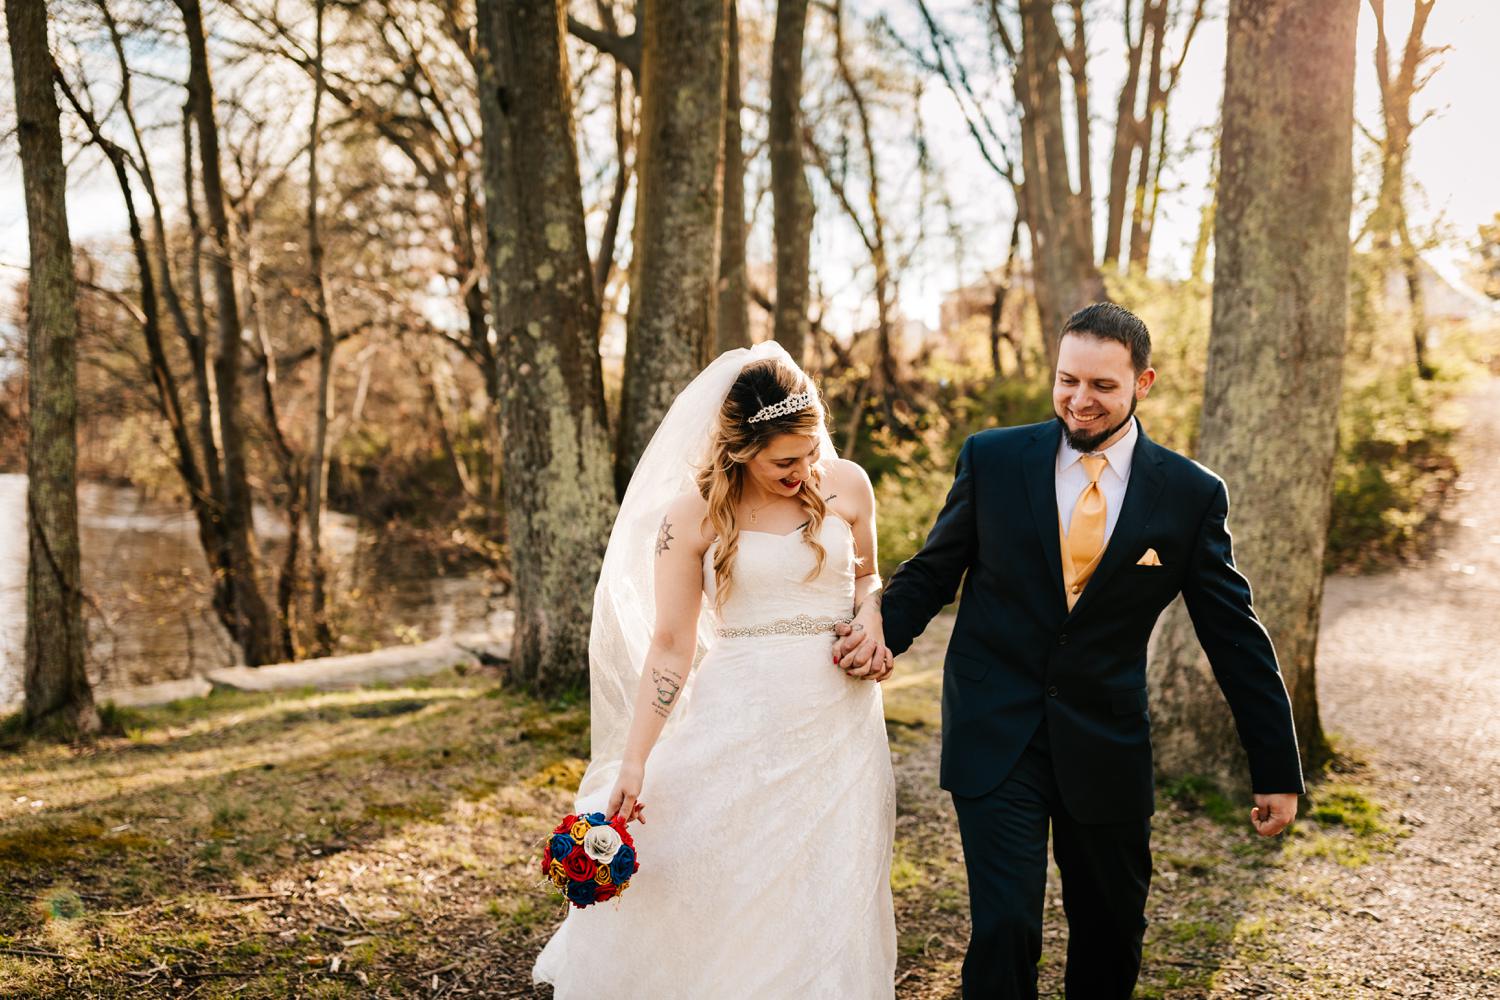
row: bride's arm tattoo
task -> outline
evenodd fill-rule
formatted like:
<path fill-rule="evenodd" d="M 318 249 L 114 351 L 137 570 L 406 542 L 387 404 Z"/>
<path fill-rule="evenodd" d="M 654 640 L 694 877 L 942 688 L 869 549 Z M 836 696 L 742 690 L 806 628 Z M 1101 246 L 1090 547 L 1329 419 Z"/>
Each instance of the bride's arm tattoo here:
<path fill-rule="evenodd" d="M 670 549 L 669 543 L 674 539 L 670 531 L 671 526 L 668 518 L 664 517 L 660 526 L 656 543 L 656 554 L 658 557 Z"/>
<path fill-rule="evenodd" d="M 663 719 L 667 717 L 681 689 L 682 676 L 672 671 L 663 671 L 652 668 L 652 680 L 656 688 L 656 696 L 651 708 Z"/>
<path fill-rule="evenodd" d="M 867 606 L 870 606 L 877 610 L 880 609 L 883 587 L 872 592 L 855 605 L 854 612 L 856 616 Z"/>

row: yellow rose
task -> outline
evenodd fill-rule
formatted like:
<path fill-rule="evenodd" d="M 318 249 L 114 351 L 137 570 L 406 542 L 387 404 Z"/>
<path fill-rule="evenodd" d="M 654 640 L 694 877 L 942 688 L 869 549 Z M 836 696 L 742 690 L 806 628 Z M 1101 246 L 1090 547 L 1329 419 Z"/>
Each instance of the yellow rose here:
<path fill-rule="evenodd" d="M 596 883 L 601 886 L 612 884 L 612 880 L 609 865 L 602 864 L 598 866 L 595 877 Z"/>
<path fill-rule="evenodd" d="M 584 819 L 579 819 L 573 825 L 570 830 L 570 834 L 573 840 L 577 843 L 582 844 L 586 835 L 592 826 Z"/>
<path fill-rule="evenodd" d="M 551 863 L 549 870 L 549 876 L 553 884 L 560 888 L 566 888 L 569 881 L 565 870 L 562 865 L 558 860 L 554 859 Z"/>

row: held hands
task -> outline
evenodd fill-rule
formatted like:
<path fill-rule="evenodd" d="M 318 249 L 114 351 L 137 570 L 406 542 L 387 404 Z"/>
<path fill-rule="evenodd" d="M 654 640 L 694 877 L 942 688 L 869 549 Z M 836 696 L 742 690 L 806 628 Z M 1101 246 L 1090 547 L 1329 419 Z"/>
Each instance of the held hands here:
<path fill-rule="evenodd" d="M 1257 794 L 1253 795 L 1256 805 L 1251 811 L 1251 821 L 1258 834 L 1264 837 L 1274 836 L 1282 831 L 1296 815 L 1298 794 L 1294 793 Z"/>
<path fill-rule="evenodd" d="M 645 823 L 644 804 L 638 801 L 644 777 L 644 765 L 626 761 L 622 766 L 614 788 L 611 792 L 605 813 L 610 819 L 620 815 L 628 823 L 635 820 Z"/>
<path fill-rule="evenodd" d="M 838 625 L 834 628 L 840 637 L 834 644 L 832 655 L 835 664 L 851 677 L 879 682 L 889 677 L 894 668 L 893 654 L 884 643 L 882 624 L 878 611 L 868 610 L 861 612 L 851 623 Z"/>

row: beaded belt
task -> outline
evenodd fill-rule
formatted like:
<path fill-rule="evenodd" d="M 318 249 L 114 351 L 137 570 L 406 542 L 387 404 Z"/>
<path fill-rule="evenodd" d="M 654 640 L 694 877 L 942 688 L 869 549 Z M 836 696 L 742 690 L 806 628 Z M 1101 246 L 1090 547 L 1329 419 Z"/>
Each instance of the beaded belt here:
<path fill-rule="evenodd" d="M 849 623 L 851 619 L 827 617 L 814 617 L 804 614 L 793 617 L 750 626 L 738 627 L 719 626 L 714 633 L 719 637 L 764 637 L 778 635 L 814 635 L 833 631 L 836 625 Z"/>

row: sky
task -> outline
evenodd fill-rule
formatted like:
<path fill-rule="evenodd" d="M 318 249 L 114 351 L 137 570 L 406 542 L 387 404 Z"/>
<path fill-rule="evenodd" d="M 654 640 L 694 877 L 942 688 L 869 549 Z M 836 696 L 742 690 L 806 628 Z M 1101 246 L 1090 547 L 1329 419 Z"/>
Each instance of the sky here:
<path fill-rule="evenodd" d="M 1410 210 L 1419 230 L 1439 224 L 1448 241 L 1429 257 L 1447 276 L 1461 274 L 1477 228 L 1500 210 L 1500 134 L 1495 107 L 1500 85 L 1500 0 L 1438 0 L 1425 34 L 1430 44 L 1450 46 L 1436 75 L 1416 100 L 1415 114 L 1435 113 L 1415 135 L 1409 169 L 1416 191 Z M 966 229 L 974 235 L 970 273 L 959 275 L 949 253 L 939 252 L 915 262 L 901 288 L 906 314 L 933 326 L 944 292 L 1002 259 L 1009 228 L 1008 193 L 980 159 L 951 100 L 939 82 L 928 86 L 921 108 L 924 130 L 948 181 Z M 1227 0 L 1209 0 L 1211 19 L 1199 29 L 1171 107 L 1172 133 L 1178 140 L 1205 133 L 1216 120 L 1222 84 Z M 1153 271 L 1184 274 L 1207 192 L 1209 165 L 1207 148 L 1180 158 L 1166 180 L 1174 189 L 1164 197 L 1153 248 Z M 1113 108 L 1123 66 L 1117 0 L 1091 0 L 1100 16 L 1089 41 L 1094 123 L 1096 214 L 1102 217 L 1107 151 L 1113 128 Z M 861 276 L 862 254 L 847 226 L 819 226 L 814 251 L 815 266 L 834 301 L 827 321 L 833 329 L 848 328 L 870 313 L 868 279 Z M 0 96 L 0 132 L 6 136 L 0 154 L 0 285 L 8 285 L 27 259 L 24 209 L 13 135 L 13 93 Z M 69 222 L 75 241 L 83 242 L 124 232 L 123 213 L 110 175 L 97 169 L 84 176 L 75 169 L 69 193 Z M 1367 4 L 1362 3 L 1357 44 L 1356 119 L 1374 129 L 1379 117 L 1373 61 L 1374 21 Z M 910 0 L 879 0 L 878 6 L 897 28 L 921 37 Z M 1396 47 L 1404 40 L 1412 10 L 1411 0 L 1388 0 L 1388 33 Z M 1368 158 L 1369 142 L 1355 138 L 1356 158 Z M 0 63 L 0 79 L 9 80 L 8 63 Z M 951 10 L 967 6 L 960 0 L 947 0 Z"/>

